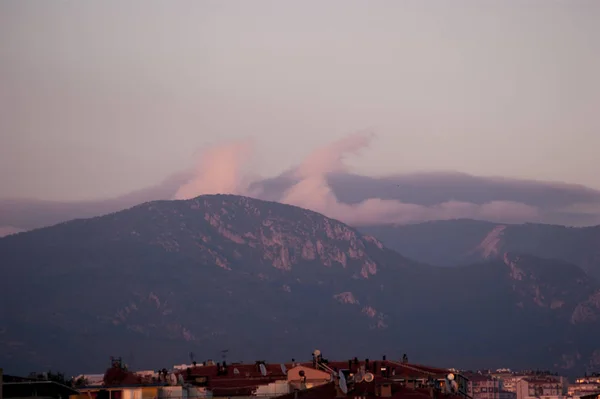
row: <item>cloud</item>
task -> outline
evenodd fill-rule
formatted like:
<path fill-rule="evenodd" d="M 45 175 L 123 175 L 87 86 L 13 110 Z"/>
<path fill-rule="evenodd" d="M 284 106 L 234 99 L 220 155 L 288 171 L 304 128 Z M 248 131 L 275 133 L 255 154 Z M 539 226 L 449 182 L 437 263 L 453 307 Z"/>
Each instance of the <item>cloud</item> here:
<path fill-rule="evenodd" d="M 357 133 L 318 149 L 308 156 L 296 170 L 295 176 L 299 181 L 286 191 L 280 199 L 280 202 L 313 210 L 355 226 L 376 224 L 403 223 L 412 223 L 433 220 L 468 218 L 505 222 L 517 222 L 538 220 L 539 211 L 536 207 L 517 202 L 496 200 L 481 204 L 462 201 L 447 201 L 430 206 L 407 203 L 396 200 L 378 198 L 365 193 L 366 199 L 354 204 L 340 202 L 328 182 L 328 175 L 348 171 L 343 159 L 350 155 L 355 155 L 367 147 L 375 136 L 369 133 Z"/>
<path fill-rule="evenodd" d="M 355 226 L 378 224 L 402 224 L 444 219 L 469 218 L 504 223 L 538 222 L 578 226 L 600 225 L 600 192 L 582 186 L 515 179 L 480 177 L 461 173 L 436 172 L 403 174 L 384 177 L 373 177 L 352 173 L 345 161 L 367 149 L 376 136 L 368 132 L 360 132 L 326 145 L 310 153 L 300 165 L 274 177 L 262 179 L 249 173 L 255 143 L 251 140 L 231 141 L 206 148 L 198 154 L 195 167 L 172 176 L 159 184 L 115 198 L 95 201 L 55 202 L 21 199 L 0 199 L 0 225 L 23 230 L 46 226 L 76 218 L 86 218 L 117 211 L 147 201 L 166 199 L 184 199 L 206 194 L 226 193 L 243 195 L 295 205 L 316 211 Z"/>
<path fill-rule="evenodd" d="M 245 173 L 245 166 L 250 159 L 253 150 L 254 144 L 252 140 L 241 140 L 228 142 L 220 145 L 207 148 L 202 151 L 198 157 L 197 164 L 190 179 L 177 190 L 174 197 L 176 199 L 188 199 L 207 194 L 247 194 L 250 182 L 249 175 Z"/>
<path fill-rule="evenodd" d="M 296 176 L 302 178 L 307 178 L 319 176 L 325 176 L 331 173 L 348 172 L 348 169 L 344 162 L 345 158 L 349 155 L 356 155 L 362 150 L 368 147 L 371 142 L 375 137 L 375 134 L 371 132 L 359 132 L 336 141 L 318 149 L 309 155 L 295 171 Z"/>

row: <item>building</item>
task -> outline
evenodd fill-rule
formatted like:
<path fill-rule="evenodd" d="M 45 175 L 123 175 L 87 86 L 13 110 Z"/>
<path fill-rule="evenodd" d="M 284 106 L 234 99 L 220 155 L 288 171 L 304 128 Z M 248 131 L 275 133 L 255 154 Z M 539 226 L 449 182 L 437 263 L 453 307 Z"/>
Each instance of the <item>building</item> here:
<path fill-rule="evenodd" d="M 589 376 L 580 377 L 576 379 L 574 384 L 569 384 L 568 389 L 568 396 L 574 399 L 579 399 L 597 394 L 600 392 L 600 374 L 595 373 Z"/>
<path fill-rule="evenodd" d="M 509 369 L 500 369 L 490 373 L 490 376 L 502 381 L 502 389 L 504 392 L 515 393 L 515 395 L 517 390 L 516 386 L 518 381 L 527 376 L 527 375 L 520 373 L 514 373 Z"/>
<path fill-rule="evenodd" d="M 470 395 L 474 399 L 500 399 L 500 393 L 502 390 L 502 380 L 501 380 L 490 375 L 484 375 L 477 373 L 473 374 L 466 374 L 469 380 L 468 391 Z"/>
<path fill-rule="evenodd" d="M 79 388 L 79 392 L 70 396 L 69 399 L 161 399 L 172 398 L 183 399 L 195 397 L 203 397 L 199 395 L 192 396 L 188 396 L 188 390 L 181 386 L 145 385 L 120 385 L 118 386 L 86 387 Z M 205 394 L 204 398 L 208 397 Z"/>
<path fill-rule="evenodd" d="M 99 386 L 103 385 L 104 374 L 82 374 L 74 377 L 72 380 L 75 386 Z"/>
<path fill-rule="evenodd" d="M 405 386 L 399 383 L 379 380 L 374 380 L 371 382 L 360 382 L 348 387 L 343 388 L 336 382 L 330 382 L 308 389 L 294 392 L 277 398 L 278 399 L 332 399 L 349 397 L 355 399 L 378 399 L 382 398 L 391 399 L 459 399 L 462 397 L 454 394 L 447 394 L 432 388 L 413 388 Z"/>
<path fill-rule="evenodd" d="M 171 372 L 164 369 L 159 371 L 131 372 L 118 361 L 113 363 L 101 380 L 92 384 L 89 376 L 78 376 L 78 393 L 71 395 L 70 399 L 194 399 L 198 398 L 227 399 L 235 398 L 244 399 L 259 397 L 267 399 L 297 395 L 301 396 L 310 391 L 312 395 L 322 391 L 331 392 L 332 383 L 339 384 L 341 372 L 354 396 L 362 396 L 364 392 L 371 392 L 374 397 L 386 397 L 400 392 L 404 395 L 424 395 L 430 398 L 432 394 L 467 399 L 472 399 L 468 389 L 470 380 L 459 372 L 409 363 L 406 359 L 398 361 L 384 359 L 371 361 L 356 358 L 345 361 L 328 361 L 319 355 L 314 357 L 312 362 L 292 362 L 281 364 L 271 364 L 259 360 L 253 364 L 204 362 L 190 365 L 177 365 Z M 366 389 L 360 395 L 354 388 Z M 486 399 L 515 399 L 495 397 Z"/>
<path fill-rule="evenodd" d="M 560 379 L 549 376 L 544 377 L 540 376 L 538 377 L 524 377 L 517 382 L 516 391 L 517 399 L 531 399 L 543 397 L 545 399 L 567 399 L 568 397 L 564 391 L 564 387 Z"/>
<path fill-rule="evenodd" d="M 469 380 L 469 394 L 475 399 L 516 399 L 516 387 L 514 387 L 512 391 L 505 388 L 504 380 L 494 373 L 484 374 L 481 372 L 476 373 L 466 373 L 466 375 Z M 513 376 L 509 374 L 509 378 Z"/>
<path fill-rule="evenodd" d="M 2 392 L 1 397 L 4 399 L 11 399 L 15 398 L 24 399 L 34 398 L 43 399 L 64 399 L 78 392 L 72 388 L 53 381 L 31 381 L 9 382 L 3 381 L 0 388 Z"/>

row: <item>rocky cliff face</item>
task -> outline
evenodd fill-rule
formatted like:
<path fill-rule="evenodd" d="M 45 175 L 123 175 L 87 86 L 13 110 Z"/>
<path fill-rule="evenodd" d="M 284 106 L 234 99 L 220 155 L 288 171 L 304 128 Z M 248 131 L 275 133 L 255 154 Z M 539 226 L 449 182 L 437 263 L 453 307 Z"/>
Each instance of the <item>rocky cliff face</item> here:
<path fill-rule="evenodd" d="M 233 360 L 265 358 L 275 361 L 302 357 L 318 346 L 331 357 L 378 356 L 382 353 L 397 357 L 408 351 L 415 360 L 450 366 L 481 367 L 505 366 L 577 368 L 593 360 L 593 351 L 600 348 L 594 340 L 600 313 L 597 300 L 599 287 L 574 265 L 507 253 L 486 263 L 454 268 L 437 268 L 412 261 L 384 247 L 380 241 L 339 222 L 304 209 L 242 197 L 221 195 L 200 197 L 187 201 L 163 201 L 146 203 L 124 211 L 92 219 L 79 220 L 0 239 L 0 261 L 6 278 L 0 279 L 0 299 L 5 306 L 0 312 L 0 354 L 3 363 L 19 371 L 42 367 L 72 371 L 102 369 L 108 355 L 120 355 L 136 359 L 133 366 L 157 368 L 185 360 L 190 350 L 202 357 L 218 359 L 221 349 L 229 349 Z"/>

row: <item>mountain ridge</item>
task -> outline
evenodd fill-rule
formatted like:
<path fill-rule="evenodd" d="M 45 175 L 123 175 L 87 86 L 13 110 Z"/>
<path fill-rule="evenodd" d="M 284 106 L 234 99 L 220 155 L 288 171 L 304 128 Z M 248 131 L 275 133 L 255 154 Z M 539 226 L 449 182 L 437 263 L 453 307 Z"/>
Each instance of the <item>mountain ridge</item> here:
<path fill-rule="evenodd" d="M 0 353 L 5 353 L 4 361 L 22 369 L 36 363 L 55 368 L 75 364 L 91 369 L 110 354 L 135 352 L 137 360 L 158 367 L 184 357 L 190 350 L 215 358 L 224 347 L 248 360 L 260 357 L 287 359 L 320 347 L 337 357 L 370 356 L 382 353 L 399 356 L 411 347 L 411 357 L 427 363 L 481 367 L 513 361 L 516 366 L 580 369 L 591 361 L 596 347 L 587 330 L 597 328 L 600 312 L 596 302 L 597 282 L 572 265 L 557 261 L 548 269 L 546 260 L 508 253 L 506 258 L 451 269 L 416 262 L 384 246 L 379 240 L 331 218 L 302 208 L 233 195 L 209 195 L 190 200 L 146 202 L 129 209 L 99 217 L 77 220 L 0 239 L 0 261 L 8 278 L 0 282 L 0 300 L 11 305 L 0 318 Z M 73 348 L 67 356 L 57 353 L 58 345 Z"/>
<path fill-rule="evenodd" d="M 435 221 L 409 225 L 368 226 L 359 228 L 360 231 L 377 237 L 389 247 L 417 260 L 441 266 L 448 266 L 501 256 L 505 252 L 516 252 L 529 254 L 548 259 L 559 259 L 576 264 L 596 279 L 600 279 L 600 226 L 574 227 L 551 224 L 530 223 L 518 224 L 496 223 L 466 219 Z"/>

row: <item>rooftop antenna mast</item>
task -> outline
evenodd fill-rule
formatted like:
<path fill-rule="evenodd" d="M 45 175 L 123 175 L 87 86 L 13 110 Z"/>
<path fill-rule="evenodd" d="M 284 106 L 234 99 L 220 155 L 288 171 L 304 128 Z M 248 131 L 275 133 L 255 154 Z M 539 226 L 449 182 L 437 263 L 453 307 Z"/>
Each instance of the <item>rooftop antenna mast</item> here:
<path fill-rule="evenodd" d="M 223 361 L 226 361 L 227 355 L 229 351 L 229 349 L 225 349 L 221 351 L 221 353 Z"/>
<path fill-rule="evenodd" d="M 117 368 L 122 368 L 123 366 L 122 359 L 121 357 L 117 357 L 111 356 L 110 358 L 111 362 L 111 366 Z"/>
<path fill-rule="evenodd" d="M 130 351 L 129 356 L 129 367 L 132 371 L 134 368 L 134 360 L 135 360 L 133 351 Z"/>

